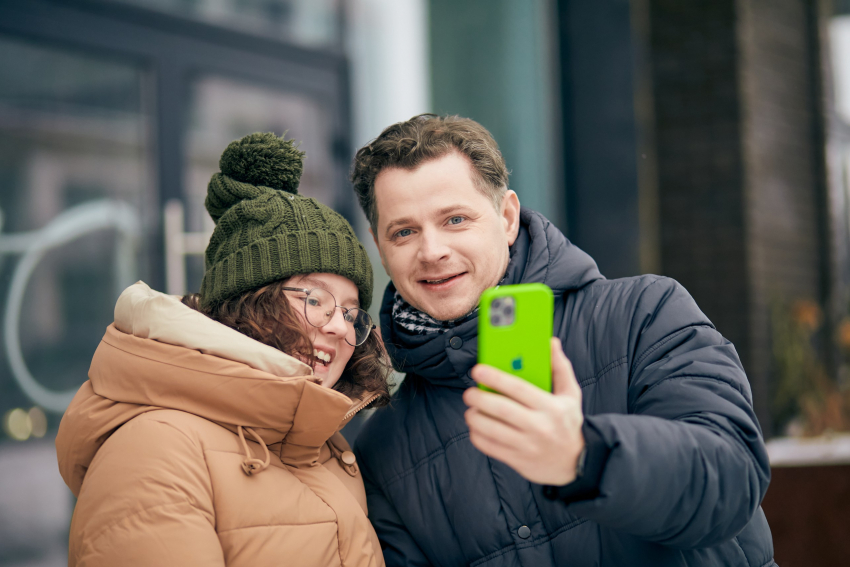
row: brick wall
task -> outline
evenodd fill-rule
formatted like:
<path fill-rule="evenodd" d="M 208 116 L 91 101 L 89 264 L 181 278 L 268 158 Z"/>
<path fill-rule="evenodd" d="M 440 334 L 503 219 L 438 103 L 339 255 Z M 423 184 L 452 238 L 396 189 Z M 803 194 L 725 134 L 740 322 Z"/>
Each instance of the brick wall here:
<path fill-rule="evenodd" d="M 769 309 L 771 298 L 822 298 L 820 208 L 816 118 L 813 94 L 808 15 L 805 0 L 653 0 L 649 1 L 650 41 L 662 272 L 680 281 L 692 294 L 704 312 L 739 351 L 753 388 L 757 413 L 767 432 L 771 429 L 768 413 L 771 371 Z"/>
<path fill-rule="evenodd" d="M 812 60 L 809 13 L 803 0 L 741 0 L 739 4 L 741 57 L 739 70 L 744 111 L 743 129 L 745 172 L 745 200 L 750 281 L 750 371 L 761 380 L 754 383 L 761 400 L 768 394 L 765 377 L 771 374 L 770 327 L 770 302 L 806 299 L 822 302 L 825 251 L 822 245 L 824 227 L 820 221 L 821 182 L 817 160 L 824 142 L 817 140 L 816 105 L 814 100 Z"/>
<path fill-rule="evenodd" d="M 653 0 L 650 4 L 650 31 L 658 184 L 661 272 L 680 281 L 692 294 L 701 308 L 724 335 L 736 345 L 747 363 L 748 294 L 743 201 L 744 179 L 741 128 L 741 105 L 736 72 L 738 61 L 735 2 L 727 0 L 694 0 L 686 3 L 675 0 Z"/>

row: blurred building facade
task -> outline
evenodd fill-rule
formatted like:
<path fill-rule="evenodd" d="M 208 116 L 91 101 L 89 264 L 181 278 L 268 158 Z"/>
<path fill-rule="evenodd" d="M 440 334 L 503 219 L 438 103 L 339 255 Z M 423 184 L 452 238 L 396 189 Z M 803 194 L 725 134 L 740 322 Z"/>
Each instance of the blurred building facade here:
<path fill-rule="evenodd" d="M 774 426 L 774 309 L 787 302 L 809 302 L 818 315 L 818 354 L 829 376 L 837 375 L 841 361 L 833 340 L 837 323 L 847 313 L 848 235 L 846 195 L 846 121 L 840 111 L 844 72 L 849 46 L 841 47 L 846 2 L 730 0 L 725 1 L 613 0 L 602 2 L 443 2 L 431 1 L 432 76 L 435 111 L 468 114 L 488 126 L 495 134 L 514 173 L 512 184 L 523 202 L 543 211 L 597 261 L 608 278 L 656 272 L 680 280 L 721 332 L 735 344 L 751 379 L 758 416 L 768 435 L 782 433 L 782 421 Z M 469 59 L 487 67 L 468 66 Z"/>
<path fill-rule="evenodd" d="M 850 3 L 846 0 L 463 0 L 10 0 L 0 3 L 0 307 L 0 413 L 5 419 L 0 444 L 0 565 L 60 565 L 72 503 L 56 472 L 51 439 L 71 395 L 83 380 L 120 289 L 138 278 L 173 294 L 197 289 L 204 268 L 199 253 L 211 228 L 203 204 L 207 182 L 226 143 L 254 131 L 272 131 L 301 141 L 307 157 L 301 191 L 339 210 L 354 224 L 374 258 L 378 294 L 387 282 L 346 177 L 354 150 L 392 123 L 422 112 L 461 114 L 485 124 L 500 144 L 522 203 L 541 211 L 596 260 L 608 278 L 656 272 L 679 279 L 740 354 L 750 377 L 758 416 L 768 435 L 783 433 L 785 423 L 773 404 L 785 363 L 775 355 L 778 305 L 810 305 L 811 338 L 823 375 L 839 384 L 845 357 L 833 339 L 848 311 L 850 274 Z M 23 469 L 42 471 L 28 479 Z"/>

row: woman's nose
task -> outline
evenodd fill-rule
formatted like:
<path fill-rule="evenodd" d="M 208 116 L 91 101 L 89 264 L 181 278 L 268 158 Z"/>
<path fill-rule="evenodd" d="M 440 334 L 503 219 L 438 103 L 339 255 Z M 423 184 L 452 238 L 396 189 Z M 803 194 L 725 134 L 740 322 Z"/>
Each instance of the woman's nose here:
<path fill-rule="evenodd" d="M 338 307 L 336 307 L 330 321 L 321 328 L 323 332 L 334 335 L 345 336 L 348 330 L 348 325 L 345 320 L 342 309 Z"/>

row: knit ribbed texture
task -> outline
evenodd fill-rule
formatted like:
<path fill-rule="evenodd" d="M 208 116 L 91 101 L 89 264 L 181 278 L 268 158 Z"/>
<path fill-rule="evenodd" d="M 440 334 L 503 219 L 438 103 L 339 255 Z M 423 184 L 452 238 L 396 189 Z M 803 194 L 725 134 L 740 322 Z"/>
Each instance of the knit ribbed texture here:
<path fill-rule="evenodd" d="M 206 269 L 200 292 L 202 306 L 211 306 L 255 288 L 299 274 L 318 273 L 333 273 L 348 278 L 358 287 L 361 307 L 368 308 L 371 302 L 373 286 L 372 266 L 366 253 L 350 225 L 341 215 L 316 200 L 296 194 L 302 168 L 303 155 L 292 142 L 267 133 L 256 133 L 230 144 L 223 154 L 220 163 L 221 172 L 213 175 L 209 185 L 205 205 L 216 225 L 205 254 Z"/>

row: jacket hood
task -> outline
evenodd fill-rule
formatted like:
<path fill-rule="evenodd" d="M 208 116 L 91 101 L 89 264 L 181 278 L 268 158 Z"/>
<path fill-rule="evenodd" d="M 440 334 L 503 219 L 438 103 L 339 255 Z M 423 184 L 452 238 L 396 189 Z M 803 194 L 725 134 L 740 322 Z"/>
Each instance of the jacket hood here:
<path fill-rule="evenodd" d="M 475 384 L 468 372 L 477 361 L 477 315 L 463 319 L 458 325 L 443 333 L 413 334 L 392 321 L 392 308 L 396 289 L 391 282 L 385 292 L 380 315 L 382 335 L 397 371 L 418 375 L 438 385 L 465 388 Z M 552 288 L 557 303 L 564 295 L 603 277 L 592 258 L 569 241 L 551 222 L 538 212 L 522 207 L 520 214 L 520 227 L 518 237 L 510 249 L 510 259 L 503 284 L 543 283 Z M 461 348 L 452 348 L 449 342 L 454 336 L 462 339 Z"/>
<path fill-rule="evenodd" d="M 113 432 L 126 422 L 145 412 L 160 409 L 180 410 L 214 421 L 248 439 L 263 440 L 263 446 L 280 443 L 281 459 L 289 465 L 315 464 L 321 447 L 366 400 L 354 402 L 343 394 L 322 386 L 310 367 L 289 355 L 252 339 L 182 304 L 179 298 L 153 291 L 141 281 L 123 291 L 115 307 L 115 322 L 109 326 L 95 353 L 89 372 L 89 380 L 80 389 L 62 419 L 56 441 L 60 472 L 72 491 L 77 495 L 88 466 L 99 448 Z M 244 444 L 249 462 L 259 464 Z"/>

